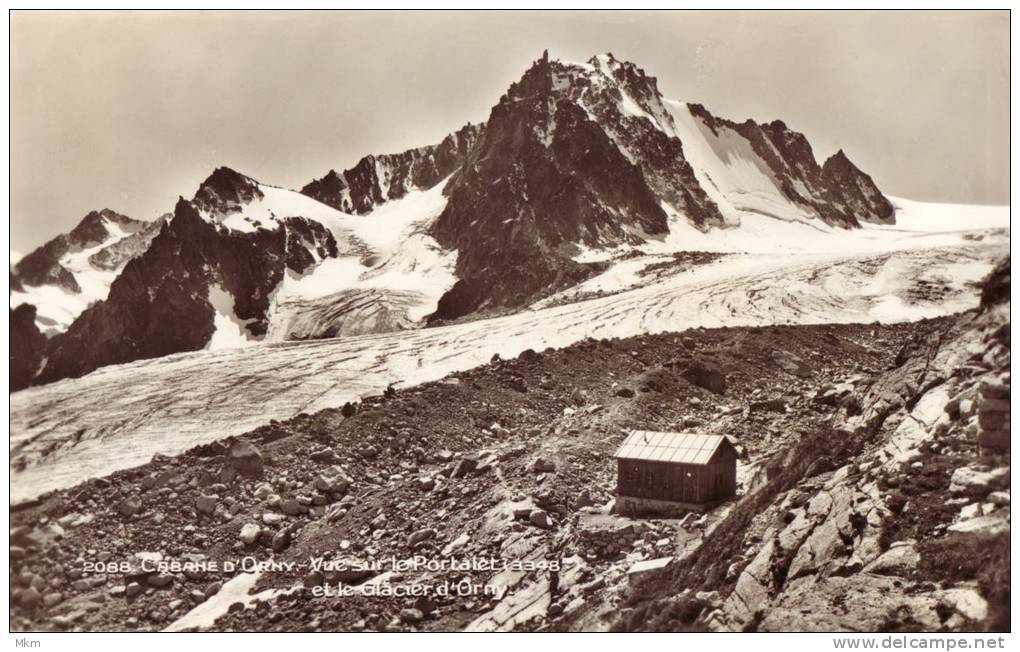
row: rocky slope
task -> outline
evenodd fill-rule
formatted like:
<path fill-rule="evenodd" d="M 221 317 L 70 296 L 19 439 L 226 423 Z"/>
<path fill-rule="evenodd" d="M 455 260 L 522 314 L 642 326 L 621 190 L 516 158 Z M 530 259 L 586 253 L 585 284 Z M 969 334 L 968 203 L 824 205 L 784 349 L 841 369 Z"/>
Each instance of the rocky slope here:
<path fill-rule="evenodd" d="M 869 178 L 840 153 L 819 166 L 805 137 L 777 121 L 735 123 L 713 116 L 701 106 L 664 100 L 653 76 L 606 53 L 581 63 L 550 60 L 546 52 L 500 99 L 483 125 L 467 125 L 438 144 L 391 155 L 367 156 L 342 173 L 332 171 L 302 187 L 302 195 L 264 184 L 225 167 L 215 170 L 190 201 L 177 205 L 171 218 L 144 225 L 106 210 L 90 215 L 77 229 L 30 254 L 12 271 L 12 306 L 36 305 L 39 329 L 55 337 L 44 357 L 26 343 L 23 370 L 41 370 L 30 382 L 43 383 L 85 373 L 102 366 L 203 348 L 271 341 L 346 336 L 512 312 L 605 271 L 610 258 L 652 246 L 687 252 L 694 237 L 743 229 L 742 219 L 767 215 L 783 235 L 786 222 L 838 230 L 894 221 L 893 207 Z M 198 239 L 195 252 L 185 251 L 182 232 Z M 93 280 L 81 288 L 82 270 Z"/>
<path fill-rule="evenodd" d="M 628 427 L 685 428 L 729 433 L 742 449 L 741 484 L 749 487 L 757 468 L 801 436 L 825 426 L 845 396 L 861 391 L 908 342 L 926 338 L 948 326 L 945 320 L 886 326 L 812 326 L 699 330 L 625 339 L 589 340 L 559 351 L 526 352 L 430 383 L 260 427 L 240 437 L 209 444 L 42 497 L 12 512 L 12 629 L 142 630 L 201 627 L 255 630 L 494 629 L 607 628 L 613 614 L 581 616 L 587 605 L 614 604 L 626 596 L 627 570 L 640 559 L 682 555 L 699 541 L 704 527 L 718 516 L 696 521 L 634 521 L 604 514 L 614 486 L 613 452 Z M 556 582 L 546 569 L 475 571 L 315 571 L 308 558 L 383 560 L 390 555 L 564 562 Z M 374 587 L 464 581 L 504 589 L 506 594 L 456 597 L 314 597 L 311 587 L 339 581 Z M 227 561 L 246 557 L 281 564 L 260 574 L 149 566 L 141 561 Z"/>
<path fill-rule="evenodd" d="M 895 359 L 893 368 L 857 389 L 834 387 L 817 397 L 837 408 L 826 428 L 771 460 L 765 484 L 742 499 L 695 554 L 636 587 L 629 598 L 634 607 L 617 625 L 629 629 L 937 631 L 1009 630 L 1010 470 L 1009 454 L 1010 344 L 1009 298 L 1000 291 L 1010 283 L 1007 259 L 986 283 L 986 297 L 979 309 L 950 322 L 928 336 L 911 340 Z"/>

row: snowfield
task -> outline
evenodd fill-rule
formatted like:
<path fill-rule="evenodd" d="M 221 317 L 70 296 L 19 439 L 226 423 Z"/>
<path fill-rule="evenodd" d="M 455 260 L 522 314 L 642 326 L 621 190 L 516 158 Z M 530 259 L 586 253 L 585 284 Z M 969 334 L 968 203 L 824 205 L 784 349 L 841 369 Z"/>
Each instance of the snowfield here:
<path fill-rule="evenodd" d="M 615 294 L 589 300 L 528 310 L 509 316 L 436 328 L 288 343 L 259 342 L 243 348 L 195 352 L 99 369 L 89 375 L 15 393 L 11 397 L 12 503 L 24 502 L 46 492 L 146 462 L 156 453 L 174 454 L 201 443 L 244 432 L 273 420 L 330 407 L 383 391 L 392 382 L 399 387 L 438 379 L 450 373 L 487 363 L 495 352 L 508 359 L 529 348 L 562 347 L 587 337 L 604 338 L 704 327 L 915 320 L 974 308 L 979 300 L 974 285 L 1009 248 L 1009 208 L 947 207 L 896 199 L 899 225 L 827 234 L 812 225 L 788 224 L 762 217 L 779 235 L 763 230 L 728 229 L 697 235 L 678 233 L 644 248 L 648 264 L 669 259 L 678 250 L 711 250 L 729 253 L 713 262 L 649 280 L 629 261 L 621 261 L 590 282 L 608 286 Z M 399 246 L 390 254 L 393 276 L 387 278 L 386 263 L 375 268 L 388 288 L 416 278 Z M 299 278 L 290 288 L 307 298 L 316 293 Z M 362 231 L 365 241 L 381 252 L 388 248 Z M 740 214 L 745 228 L 759 217 Z M 406 247 L 428 246 L 397 238 Z M 236 328 L 226 314 L 222 325 Z M 403 228 L 414 228 L 415 220 L 407 219 Z"/>

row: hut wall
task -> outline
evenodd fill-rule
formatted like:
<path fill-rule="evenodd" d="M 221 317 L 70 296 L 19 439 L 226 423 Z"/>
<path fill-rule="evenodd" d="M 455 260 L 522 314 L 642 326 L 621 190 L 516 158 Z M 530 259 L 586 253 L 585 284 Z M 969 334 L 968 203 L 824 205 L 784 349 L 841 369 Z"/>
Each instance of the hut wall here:
<path fill-rule="evenodd" d="M 724 499 L 735 495 L 736 487 L 735 460 L 724 459 L 714 460 L 706 465 L 698 465 L 618 459 L 618 478 L 617 493 L 622 496 L 689 503 L 706 503 Z"/>

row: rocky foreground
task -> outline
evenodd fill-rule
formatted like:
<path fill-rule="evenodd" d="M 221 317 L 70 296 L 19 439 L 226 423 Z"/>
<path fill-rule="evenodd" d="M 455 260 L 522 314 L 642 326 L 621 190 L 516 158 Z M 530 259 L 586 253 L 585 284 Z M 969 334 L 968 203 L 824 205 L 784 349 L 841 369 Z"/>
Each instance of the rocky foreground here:
<path fill-rule="evenodd" d="M 16 508 L 11 515 L 11 630 L 456 630 L 755 629 L 772 630 L 1009 629 L 1009 457 L 988 447 L 1008 442 L 1009 332 L 1008 265 L 987 285 L 981 309 L 958 316 L 896 325 L 837 325 L 695 330 L 622 339 L 588 340 L 561 350 L 529 351 L 433 382 L 280 422 L 50 494 Z M 739 499 L 683 520 L 632 520 L 609 514 L 616 475 L 611 455 L 628 428 L 693 430 L 728 434 L 742 451 Z M 334 595 L 346 585 L 367 595 Z M 444 560 L 468 564 L 425 567 Z"/>

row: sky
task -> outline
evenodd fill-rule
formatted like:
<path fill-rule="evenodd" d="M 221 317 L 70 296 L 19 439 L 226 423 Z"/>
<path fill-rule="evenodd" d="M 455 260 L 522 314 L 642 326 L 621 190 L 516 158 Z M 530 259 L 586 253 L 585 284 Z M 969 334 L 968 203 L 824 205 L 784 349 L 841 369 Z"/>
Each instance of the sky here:
<path fill-rule="evenodd" d="M 437 142 L 467 122 L 482 122 L 502 94 L 547 47 L 552 58 L 579 61 L 605 51 L 634 62 L 655 78 L 665 97 L 703 103 L 715 115 L 740 121 L 780 119 L 808 136 L 819 162 L 840 148 L 888 194 L 930 201 L 1006 204 L 1009 199 L 1009 12 L 755 12 L 733 11 L 649 12 L 570 11 L 554 12 L 13 12 L 11 22 L 11 248 L 24 253 L 73 226 L 89 211 L 106 207 L 139 219 L 152 219 L 171 210 L 178 196 L 190 197 L 215 167 L 226 165 L 268 184 L 297 188 L 332 169 L 348 168 L 364 155 L 389 153 Z"/>

